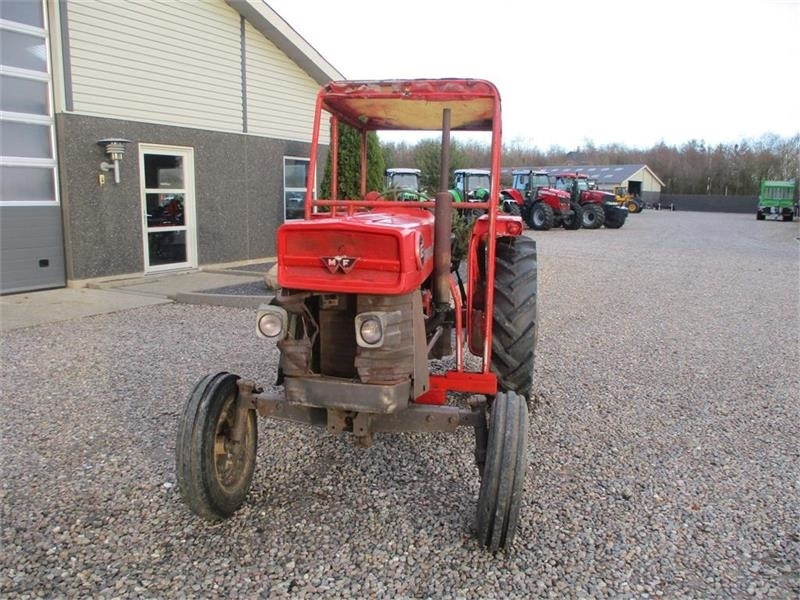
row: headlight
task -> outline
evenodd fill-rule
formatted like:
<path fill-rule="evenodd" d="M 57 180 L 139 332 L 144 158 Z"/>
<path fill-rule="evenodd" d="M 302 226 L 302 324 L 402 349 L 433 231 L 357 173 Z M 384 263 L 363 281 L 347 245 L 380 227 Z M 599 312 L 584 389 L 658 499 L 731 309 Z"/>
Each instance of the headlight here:
<path fill-rule="evenodd" d="M 284 308 L 271 305 L 261 305 L 258 310 L 257 317 L 257 335 L 260 337 L 277 341 L 283 339 L 286 335 L 288 328 L 288 314 Z"/>
<path fill-rule="evenodd" d="M 377 345 L 382 340 L 383 334 L 383 328 L 379 318 L 373 316 L 365 319 L 360 323 L 359 330 L 359 334 L 362 340 L 367 344 L 371 346 Z"/>
<path fill-rule="evenodd" d="M 401 315 L 400 311 L 376 311 L 357 314 L 355 318 L 355 327 L 356 341 L 359 346 L 365 348 L 380 348 L 386 344 L 390 346 L 399 340 L 400 331 L 396 325 L 400 322 Z"/>

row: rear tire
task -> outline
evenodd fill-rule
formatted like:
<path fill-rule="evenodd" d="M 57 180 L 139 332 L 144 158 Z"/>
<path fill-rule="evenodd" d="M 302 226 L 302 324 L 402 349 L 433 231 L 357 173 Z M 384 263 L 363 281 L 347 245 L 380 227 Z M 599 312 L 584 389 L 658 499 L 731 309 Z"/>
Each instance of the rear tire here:
<path fill-rule="evenodd" d="M 485 467 L 479 493 L 477 515 L 477 536 L 481 544 L 493 552 L 510 545 L 516 532 L 524 487 L 524 480 L 528 464 L 527 446 L 528 434 L 528 411 L 524 399 L 513 392 L 497 394 L 491 409 Z"/>
<path fill-rule="evenodd" d="M 603 208 L 598 204 L 592 203 L 582 205 L 583 213 L 583 227 L 587 229 L 597 229 L 603 226 L 605 219 L 605 214 Z"/>
<path fill-rule="evenodd" d="M 765 220 L 765 216 L 763 213 L 759 212 L 756 215 L 756 219 L 759 220 Z"/>
<path fill-rule="evenodd" d="M 533 379 L 535 351 L 538 335 L 537 308 L 537 260 L 536 241 L 522 235 L 515 238 L 501 238 L 497 240 L 496 250 L 492 352 L 491 370 L 497 375 L 499 388 L 503 391 L 512 391 L 529 398 Z"/>
<path fill-rule="evenodd" d="M 788 222 L 794 221 L 793 220 L 793 214 L 784 214 L 783 217 L 783 221 Z"/>
<path fill-rule="evenodd" d="M 570 202 L 570 207 L 573 211 L 574 214 L 565 218 L 562 222 L 562 224 L 565 230 L 577 230 L 581 228 L 583 224 L 583 208 L 576 202 Z"/>
<path fill-rule="evenodd" d="M 533 206 L 531 212 L 531 220 L 530 225 L 532 229 L 544 231 L 550 230 L 554 224 L 555 218 L 553 210 L 550 206 L 538 200 Z"/>
<path fill-rule="evenodd" d="M 256 460 L 257 426 L 255 410 L 248 410 L 243 440 L 238 444 L 229 439 L 235 418 L 238 395 L 237 376 L 223 372 L 209 375 L 199 381 L 188 398 L 179 424 L 176 448 L 176 475 L 181 496 L 190 509 L 200 517 L 214 521 L 229 517 L 242 505 L 251 485 Z"/>

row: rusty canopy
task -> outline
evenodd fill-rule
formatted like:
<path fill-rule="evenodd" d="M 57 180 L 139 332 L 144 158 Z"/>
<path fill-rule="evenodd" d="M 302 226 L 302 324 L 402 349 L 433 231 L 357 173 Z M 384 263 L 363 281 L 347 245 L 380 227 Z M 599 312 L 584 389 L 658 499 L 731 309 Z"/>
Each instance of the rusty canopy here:
<path fill-rule="evenodd" d="M 493 119 L 499 118 L 499 93 L 493 83 L 478 79 L 449 79 L 414 80 L 344 81 L 331 82 L 320 90 L 320 100 L 323 108 L 359 130 L 440 130 L 442 126 L 442 110 L 448 107 L 451 112 L 451 129 L 466 131 L 493 131 Z"/>

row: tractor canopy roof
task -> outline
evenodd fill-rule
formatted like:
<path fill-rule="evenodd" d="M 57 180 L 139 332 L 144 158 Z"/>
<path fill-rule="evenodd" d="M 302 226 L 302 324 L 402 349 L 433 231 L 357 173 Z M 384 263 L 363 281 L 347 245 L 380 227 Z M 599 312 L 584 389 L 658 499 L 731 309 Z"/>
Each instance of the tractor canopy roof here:
<path fill-rule="evenodd" d="M 397 174 L 415 174 L 420 175 L 422 170 L 415 168 L 388 168 L 384 170 L 386 175 Z"/>
<path fill-rule="evenodd" d="M 495 119 L 499 122 L 500 112 L 499 92 L 491 82 L 478 79 L 412 79 L 408 80 L 385 80 L 365 81 L 351 80 L 330 82 L 320 90 L 318 99 L 325 110 L 335 115 L 348 124 L 360 130 L 442 130 L 442 109 L 450 108 L 450 129 L 456 131 L 492 131 Z"/>
<path fill-rule="evenodd" d="M 512 170 L 512 175 L 522 175 L 526 174 L 535 175 L 543 175 L 547 176 L 548 175 L 547 171 L 537 170 L 530 168 L 519 168 Z"/>
<path fill-rule="evenodd" d="M 455 174 L 478 175 L 490 175 L 491 171 L 488 169 L 468 168 L 463 169 L 457 169 L 452 172 Z"/>

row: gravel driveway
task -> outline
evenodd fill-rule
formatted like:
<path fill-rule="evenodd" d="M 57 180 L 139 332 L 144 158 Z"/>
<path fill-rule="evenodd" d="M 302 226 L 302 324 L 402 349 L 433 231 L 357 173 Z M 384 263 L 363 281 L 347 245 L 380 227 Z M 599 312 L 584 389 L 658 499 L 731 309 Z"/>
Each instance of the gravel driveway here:
<path fill-rule="evenodd" d="M 647 211 L 630 217 L 622 230 L 537 232 L 540 261 L 540 333 L 534 389 L 537 406 L 531 417 L 531 460 L 519 530 L 512 551 L 491 556 L 472 539 L 479 480 L 472 459 L 473 433 L 386 435 L 365 450 L 320 431 L 261 420 L 258 463 L 252 491 L 243 509 L 222 524 L 210 525 L 191 515 L 180 502 L 175 484 L 174 451 L 177 418 L 192 384 L 208 371 L 227 370 L 269 383 L 274 376 L 275 349 L 254 336 L 254 314 L 251 310 L 177 304 L 156 306 L 13 331 L 2 336 L 0 595 L 5 597 L 164 598 L 178 597 L 529 598 L 543 597 L 796 598 L 800 593 L 800 355 L 797 223 L 757 222 L 753 215 Z"/>

